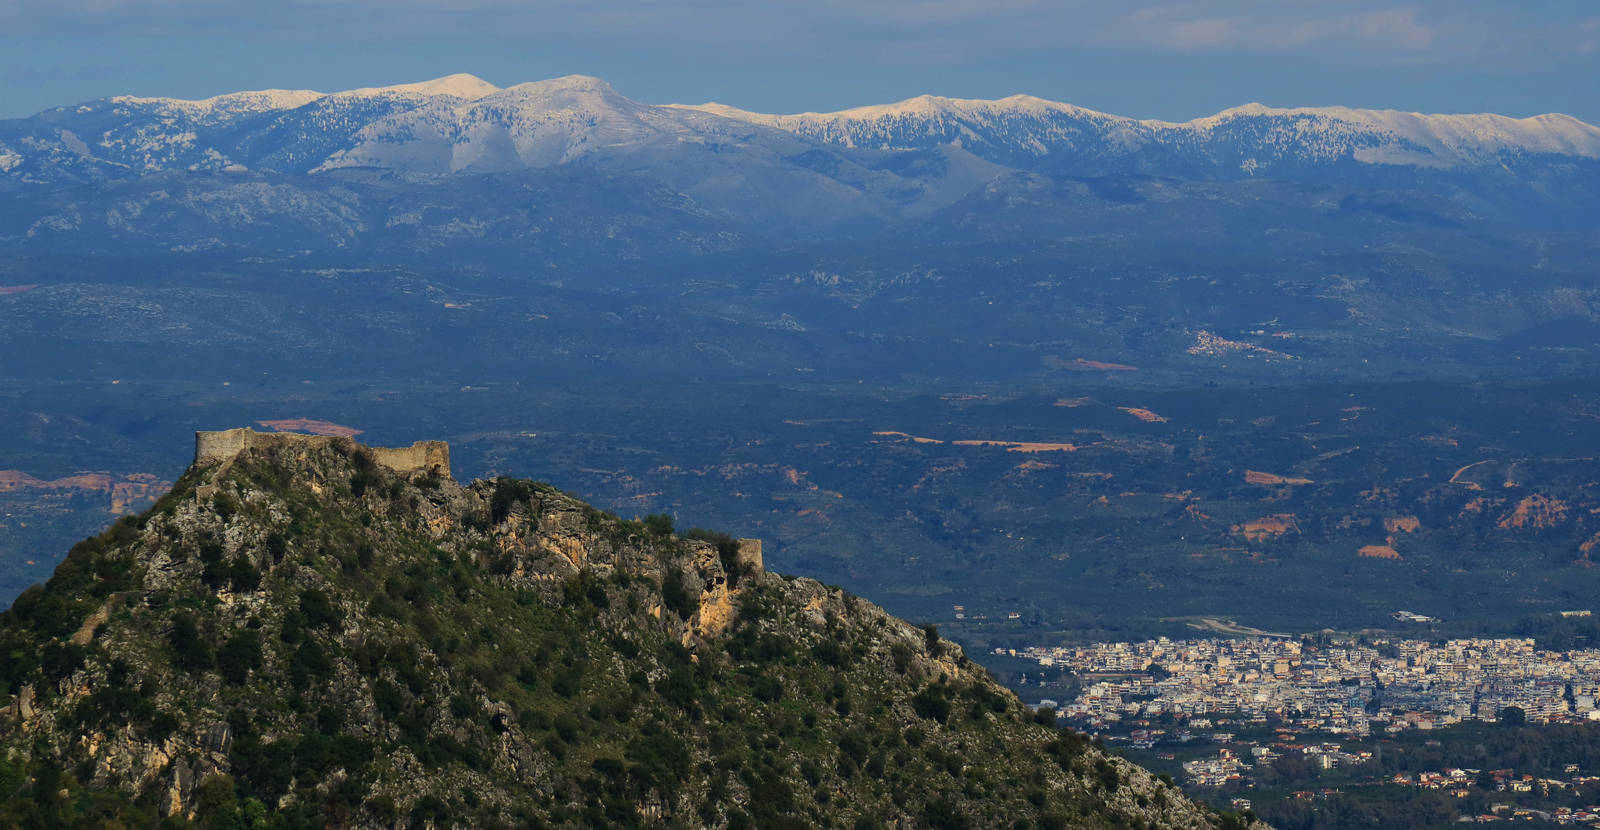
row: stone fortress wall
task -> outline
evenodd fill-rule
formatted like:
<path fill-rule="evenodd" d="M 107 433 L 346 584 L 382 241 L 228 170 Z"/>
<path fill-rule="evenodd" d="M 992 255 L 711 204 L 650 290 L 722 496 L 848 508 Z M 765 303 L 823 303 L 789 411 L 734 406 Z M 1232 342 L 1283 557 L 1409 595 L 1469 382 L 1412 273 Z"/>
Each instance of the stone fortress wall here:
<path fill-rule="evenodd" d="M 739 548 L 737 562 L 753 573 L 758 574 L 764 571 L 762 540 L 749 538 L 739 538 Z"/>
<path fill-rule="evenodd" d="M 264 433 L 246 427 L 220 431 L 197 431 L 194 464 L 218 462 L 226 464 L 246 449 L 291 446 L 318 446 L 341 442 L 356 443 L 347 437 L 310 435 L 295 433 Z M 375 462 L 398 472 L 434 472 L 448 478 L 450 474 L 449 445 L 443 441 L 418 441 L 408 447 L 394 448 L 368 447 Z M 762 541 L 758 539 L 739 539 L 738 563 L 752 573 L 762 573 L 764 569 Z M 213 487 L 206 486 L 196 496 L 208 496 Z"/>
<path fill-rule="evenodd" d="M 195 464 L 230 460 L 246 449 L 288 446 L 312 446 L 346 442 L 355 443 L 351 439 L 334 436 L 321 436 L 292 433 L 261 433 L 245 427 L 221 431 L 200 431 L 196 433 Z M 450 476 L 449 445 L 443 441 L 418 441 L 409 447 L 393 448 L 370 447 L 371 456 L 380 465 L 399 472 L 435 472 L 446 477 Z"/>

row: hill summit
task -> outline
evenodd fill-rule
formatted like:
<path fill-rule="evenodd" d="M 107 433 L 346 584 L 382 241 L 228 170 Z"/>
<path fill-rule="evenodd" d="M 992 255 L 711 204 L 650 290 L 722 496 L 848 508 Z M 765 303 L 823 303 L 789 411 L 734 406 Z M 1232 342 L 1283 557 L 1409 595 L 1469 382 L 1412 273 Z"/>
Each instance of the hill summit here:
<path fill-rule="evenodd" d="M 199 435 L 196 462 L 155 507 L 75 546 L 48 584 L 28 589 L 0 619 L 0 675 L 12 698 L 0 725 L 0 825 L 143 827 L 190 821 L 209 827 L 661 826 L 666 827 L 1222 827 L 1238 822 L 1195 805 L 1167 783 L 1034 715 L 951 644 L 835 587 L 766 572 L 757 542 L 706 531 L 675 532 L 666 516 L 624 521 L 540 483 L 506 478 L 458 484 L 441 441 L 388 451 L 337 438 L 232 431 Z"/>

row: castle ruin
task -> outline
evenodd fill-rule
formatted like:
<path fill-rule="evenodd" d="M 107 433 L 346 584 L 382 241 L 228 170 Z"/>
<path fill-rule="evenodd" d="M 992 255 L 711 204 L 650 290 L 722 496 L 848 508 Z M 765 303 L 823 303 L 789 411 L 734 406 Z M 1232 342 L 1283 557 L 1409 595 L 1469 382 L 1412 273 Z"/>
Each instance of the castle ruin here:
<path fill-rule="evenodd" d="M 322 436 L 293 433 L 262 433 L 246 427 L 220 431 L 197 431 L 194 463 L 227 462 L 246 449 L 291 446 L 317 446 L 344 443 L 357 446 L 351 439 L 338 436 Z M 376 463 L 397 472 L 408 473 L 414 472 L 433 473 L 450 478 L 449 445 L 443 441 L 417 441 L 409 447 L 393 448 L 367 447 Z"/>
<path fill-rule="evenodd" d="M 741 538 L 738 540 L 738 551 L 737 564 L 753 574 L 764 573 L 763 551 L 761 539 Z"/>

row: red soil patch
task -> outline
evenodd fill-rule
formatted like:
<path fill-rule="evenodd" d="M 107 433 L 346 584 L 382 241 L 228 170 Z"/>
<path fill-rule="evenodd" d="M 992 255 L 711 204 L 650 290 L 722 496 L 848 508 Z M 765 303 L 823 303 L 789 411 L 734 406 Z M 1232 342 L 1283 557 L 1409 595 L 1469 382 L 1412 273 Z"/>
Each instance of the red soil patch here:
<path fill-rule="evenodd" d="M 1239 535 L 1252 542 L 1260 542 L 1279 537 L 1290 532 L 1299 532 L 1295 514 L 1289 513 L 1283 513 L 1266 516 L 1235 525 L 1230 529 L 1234 534 Z"/>
<path fill-rule="evenodd" d="M 38 284 L 30 284 L 28 285 L 0 286 L 0 295 L 6 295 L 23 293 L 37 288 Z"/>
<path fill-rule="evenodd" d="M 1061 398 L 1056 400 L 1053 405 L 1057 407 L 1074 408 L 1080 407 L 1092 403 L 1091 398 L 1085 397 L 1080 397 L 1076 398 Z"/>
<path fill-rule="evenodd" d="M 1534 494 L 1522 499 L 1513 510 L 1498 521 L 1497 526 L 1503 529 L 1519 529 L 1523 528 L 1544 529 L 1553 527 L 1565 520 L 1569 507 L 1559 499 Z"/>
<path fill-rule="evenodd" d="M 1286 477 L 1260 471 L 1246 470 L 1245 479 L 1247 483 L 1259 485 L 1302 485 L 1314 483 L 1309 478 Z"/>
<path fill-rule="evenodd" d="M 302 418 L 295 419 L 259 420 L 257 424 L 279 432 L 303 432 L 316 435 L 327 436 L 350 437 L 362 434 L 362 430 L 336 424 L 327 421 Z"/>
<path fill-rule="evenodd" d="M 1148 409 L 1131 407 L 1117 407 L 1122 411 L 1137 418 L 1142 421 L 1149 423 L 1167 423 L 1169 419 L 1159 415 Z"/>
<path fill-rule="evenodd" d="M 1392 547 L 1388 545 L 1369 545 L 1361 547 L 1358 551 L 1358 556 L 1368 558 L 1373 558 L 1389 560 L 1399 560 L 1403 557 Z"/>
<path fill-rule="evenodd" d="M 1596 534 L 1584 542 L 1580 544 L 1579 548 L 1580 558 L 1574 561 L 1574 564 L 1585 567 L 1593 567 L 1595 563 L 1592 558 L 1592 554 L 1600 547 L 1600 532 Z"/>
<path fill-rule="evenodd" d="M 1057 465 L 1032 459 L 1029 460 L 1015 466 L 1012 471 L 1011 475 L 1025 475 L 1044 470 L 1056 468 Z"/>
<path fill-rule="evenodd" d="M 1125 364 L 1098 361 L 1076 358 L 1065 360 L 1055 357 L 1048 357 L 1045 362 L 1053 367 L 1073 371 L 1137 371 L 1138 367 Z"/>
<path fill-rule="evenodd" d="M 1392 534 L 1400 532 L 1415 533 L 1420 529 L 1420 520 L 1414 516 L 1403 516 L 1384 519 L 1384 525 L 1385 531 Z"/>

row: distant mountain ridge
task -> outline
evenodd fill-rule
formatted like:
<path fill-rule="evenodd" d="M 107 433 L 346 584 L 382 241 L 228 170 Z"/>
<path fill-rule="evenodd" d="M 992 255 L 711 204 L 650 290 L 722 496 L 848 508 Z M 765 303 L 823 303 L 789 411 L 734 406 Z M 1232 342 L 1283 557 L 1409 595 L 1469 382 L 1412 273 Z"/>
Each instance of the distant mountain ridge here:
<path fill-rule="evenodd" d="M 1127 118 L 1020 94 L 998 100 L 953 99 L 927 95 L 888 105 L 863 107 L 836 112 L 768 116 L 713 103 L 691 108 L 786 130 L 831 144 L 892 150 L 917 149 L 933 143 L 958 143 L 973 150 L 974 144 L 1044 157 L 1067 150 L 1094 151 L 1097 142 L 1103 155 L 1136 154 L 1146 149 L 1168 146 L 1201 154 L 1235 144 L 1278 155 L 1296 146 L 1307 160 L 1333 161 L 1347 154 L 1357 162 L 1442 167 L 1493 163 L 1500 154 L 1561 155 L 1592 159 L 1600 156 L 1600 129 L 1560 113 L 1518 119 L 1492 114 L 1438 115 L 1341 107 L 1275 108 L 1253 103 L 1182 123 Z M 1249 174 L 1255 167 L 1243 162 L 1239 170 Z"/>
<path fill-rule="evenodd" d="M 819 114 L 767 115 L 720 105 L 654 105 L 631 100 L 598 78 L 576 75 L 500 88 L 469 74 L 424 82 L 335 92 L 272 89 L 194 100 L 118 96 L 0 122 L 0 245 L 40 252 L 383 251 L 571 263 L 751 250 L 765 245 L 907 237 L 940 241 L 1002 239 L 1025 244 L 1087 233 L 1194 232 L 1195 217 L 1225 211 L 1232 231 L 1254 239 L 1289 217 L 1315 235 L 1362 216 L 1444 229 L 1487 225 L 1585 231 L 1600 221 L 1600 129 L 1565 116 L 1432 115 L 1337 108 L 1279 110 L 1252 104 L 1184 123 L 1131 119 L 1028 96 L 983 101 L 924 96 L 893 104 Z"/>
<path fill-rule="evenodd" d="M 1600 160 L 1600 128 L 1555 113 L 1519 119 L 1495 115 L 1434 115 L 1337 107 L 1280 109 L 1251 104 L 1183 123 L 1133 119 L 1023 95 L 996 100 L 967 100 L 925 95 L 897 103 L 826 113 L 770 115 L 719 105 L 649 105 L 626 98 L 600 79 L 577 75 L 502 88 L 462 73 L 426 82 L 332 93 L 298 90 L 239 92 L 197 101 L 119 96 L 0 122 L 0 172 L 20 181 L 121 178 L 158 172 L 269 170 L 284 173 L 317 173 L 349 168 L 374 168 L 424 174 L 498 172 L 657 151 L 675 144 L 735 145 L 797 155 L 796 141 L 844 150 L 917 151 L 956 146 L 985 161 L 1024 170 L 1082 175 L 1133 172 L 1180 177 L 1232 178 L 1271 174 L 1293 178 L 1310 168 L 1357 164 L 1443 169 L 1531 163 L 1545 158 Z"/>

